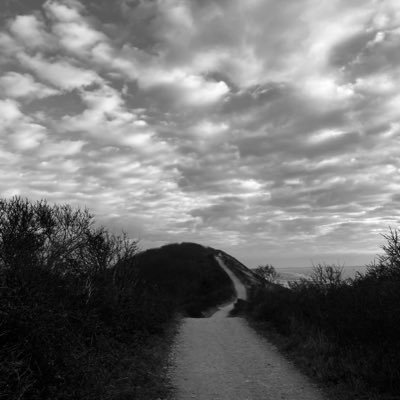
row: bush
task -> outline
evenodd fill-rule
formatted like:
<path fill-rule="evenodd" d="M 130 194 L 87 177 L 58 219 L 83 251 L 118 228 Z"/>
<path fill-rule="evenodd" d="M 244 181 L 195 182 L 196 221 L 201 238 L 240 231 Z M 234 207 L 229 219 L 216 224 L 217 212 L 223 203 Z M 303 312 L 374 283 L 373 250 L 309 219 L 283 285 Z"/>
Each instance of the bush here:
<path fill-rule="evenodd" d="M 278 278 L 278 274 L 276 270 L 272 265 L 268 264 L 264 265 L 261 265 L 257 267 L 253 270 L 254 273 L 264 281 L 267 282 L 272 283 L 276 282 L 277 278 Z"/>
<path fill-rule="evenodd" d="M 215 263 L 213 250 L 194 244 L 169 245 L 162 248 L 139 253 L 138 243 L 124 235 L 112 235 L 103 227 L 96 227 L 93 215 L 86 209 L 75 209 L 67 205 L 50 205 L 45 200 L 34 202 L 16 197 L 8 200 L 0 199 L 0 397 L 12 400 L 30 399 L 79 399 L 88 400 L 128 398 L 146 399 L 164 397 L 166 388 L 161 376 L 162 360 L 168 348 L 168 334 L 175 312 L 182 311 L 199 315 L 205 309 L 233 295 L 232 283 L 223 270 Z"/>
<path fill-rule="evenodd" d="M 95 227 L 93 215 L 87 210 L 75 209 L 67 205 L 50 205 L 45 201 L 32 202 L 16 197 L 9 200 L 0 199 L 0 392 L 3 399 L 45 399 L 100 398 L 111 370 L 121 361 L 121 351 L 127 352 L 127 344 L 140 343 L 153 332 L 160 332 L 164 323 L 170 319 L 174 309 L 159 296 L 156 289 L 139 278 L 135 258 L 138 248 L 137 242 L 128 239 L 126 235 L 116 236 L 109 233 L 102 227 Z"/>
<path fill-rule="evenodd" d="M 318 265 L 314 267 L 311 277 L 291 284 L 289 289 L 275 285 L 253 291 L 250 300 L 250 316 L 257 321 L 267 321 L 281 334 L 288 338 L 292 348 L 301 353 L 301 358 L 308 360 L 306 364 L 312 367 L 316 374 L 331 382 L 346 382 L 355 389 L 361 389 L 376 393 L 392 395 L 400 392 L 400 367 L 398 363 L 400 356 L 400 346 L 398 338 L 400 337 L 400 247 L 398 231 L 392 229 L 385 237 L 387 243 L 383 246 L 384 254 L 380 256 L 374 264 L 369 265 L 365 275 L 360 274 L 354 279 L 343 280 L 342 275 L 342 268 L 332 265 Z M 307 351 L 302 351 L 302 347 L 307 347 Z"/>

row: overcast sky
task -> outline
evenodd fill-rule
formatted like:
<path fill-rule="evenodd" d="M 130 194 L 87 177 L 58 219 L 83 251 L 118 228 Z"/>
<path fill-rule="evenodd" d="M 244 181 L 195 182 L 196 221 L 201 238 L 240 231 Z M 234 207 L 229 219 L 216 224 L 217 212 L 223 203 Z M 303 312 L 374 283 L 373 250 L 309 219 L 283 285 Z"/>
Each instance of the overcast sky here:
<path fill-rule="evenodd" d="M 251 266 L 268 262 L 280 266 L 306 266 L 319 261 L 359 264 L 372 260 L 383 240 L 380 234 L 400 224 L 400 173 L 400 2 L 396 0 L 8 0 L 0 1 L 0 196 L 9 197 L 15 195 L 88 206 L 103 224 L 115 230 L 125 229 L 132 237 L 140 237 L 145 248 L 176 241 L 194 241 L 226 250 Z"/>

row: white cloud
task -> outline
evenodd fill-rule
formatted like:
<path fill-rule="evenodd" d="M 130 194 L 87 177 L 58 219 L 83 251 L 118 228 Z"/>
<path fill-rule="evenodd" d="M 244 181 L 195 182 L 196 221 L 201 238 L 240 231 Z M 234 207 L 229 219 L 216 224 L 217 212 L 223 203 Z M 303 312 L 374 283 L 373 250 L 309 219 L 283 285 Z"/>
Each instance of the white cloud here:
<path fill-rule="evenodd" d="M 84 56 L 86 52 L 95 46 L 99 42 L 107 41 L 107 36 L 94 28 L 87 18 L 83 16 L 84 7 L 79 3 L 75 2 L 68 4 L 63 4 L 59 2 L 47 2 L 44 7 L 47 14 L 52 21 L 52 31 L 58 39 L 60 45 L 66 50 L 78 54 L 76 55 Z"/>
<path fill-rule="evenodd" d="M 185 3 L 179 0 L 167 0 L 159 4 L 158 13 L 159 21 L 157 34 L 165 40 L 177 43 L 177 42 L 181 43 L 188 39 L 188 36 L 190 36 L 195 28 L 195 23 L 190 8 L 190 2 Z"/>
<path fill-rule="evenodd" d="M 95 111 L 100 114 L 107 113 L 119 112 L 124 103 L 119 94 L 116 90 L 106 85 L 102 85 L 101 87 L 95 90 L 90 90 L 82 91 L 81 94 L 83 101 L 88 105 L 91 110 Z"/>
<path fill-rule="evenodd" d="M 328 141 L 342 136 L 346 133 L 336 130 L 324 130 L 313 134 L 309 139 L 311 143 L 318 143 Z"/>
<path fill-rule="evenodd" d="M 237 184 L 245 194 L 252 193 L 259 194 L 261 189 L 263 185 L 254 179 L 245 179 L 243 180 L 239 180 L 235 181 L 235 184 Z"/>
<path fill-rule="evenodd" d="M 41 158 L 61 157 L 74 156 L 80 153 L 83 147 L 86 143 L 85 141 L 77 140 L 78 141 L 66 140 L 62 140 L 58 142 L 46 142 L 41 149 L 40 154 Z"/>
<path fill-rule="evenodd" d="M 375 29 L 383 30 L 397 28 L 400 22 L 400 12 L 397 0 L 383 0 L 375 5 L 374 14 L 371 25 Z"/>
<path fill-rule="evenodd" d="M 50 18 L 53 18 L 59 21 L 68 22 L 73 22 L 81 19 L 80 13 L 79 11 L 84 8 L 81 3 L 77 1 L 59 1 L 49 0 L 44 4 L 44 8 Z"/>
<path fill-rule="evenodd" d="M 4 144 L 5 140 L 0 137 L 0 166 L 5 170 L 7 170 L 7 168 L 18 166 L 21 160 L 21 156 L 14 151 L 10 149 L 6 150 Z"/>
<path fill-rule="evenodd" d="M 17 188 L 8 188 L 10 189 L 1 190 L 0 193 L 1 197 L 4 198 L 10 198 L 12 197 L 21 195 L 21 189 Z"/>
<path fill-rule="evenodd" d="M 45 137 L 47 132 L 45 127 L 35 122 L 31 117 L 26 115 L 21 111 L 19 103 L 13 100 L 8 99 L 6 100 L 0 100 L 0 136 L 2 139 L 3 145 L 5 145 L 7 150 L 12 150 L 17 153 L 31 150 L 37 148 Z M 11 149 L 7 147 L 11 145 Z"/>
<path fill-rule="evenodd" d="M 222 134 L 228 130 L 229 126 L 227 123 L 222 122 L 216 123 L 208 120 L 204 120 L 193 126 L 190 130 L 190 132 L 201 138 L 207 138 L 217 136 L 221 134 Z"/>
<path fill-rule="evenodd" d="M 135 115 L 127 112 L 123 108 L 123 102 L 117 91 L 107 85 L 103 85 L 95 90 L 82 90 L 80 94 L 82 99 L 88 108 L 81 113 L 72 117 L 64 117 L 64 125 L 65 129 L 73 131 L 82 131 L 86 133 L 90 133 L 96 136 L 112 139 L 115 135 L 115 128 L 135 120 Z M 112 126 L 114 126 L 114 130 L 112 133 Z"/>
<path fill-rule="evenodd" d="M 229 88 L 224 81 L 214 81 L 208 80 L 202 76 L 198 75 L 187 74 L 182 70 L 177 69 L 173 70 L 153 69 L 143 70 L 143 75 L 138 74 L 139 83 L 143 89 L 159 89 L 168 97 L 172 98 L 175 104 L 184 105 L 191 107 L 210 105 L 219 101 L 229 93 Z"/>
<path fill-rule="evenodd" d="M 2 32 L 0 32 L 0 49 L 2 53 L 2 57 L 0 60 L 0 64 L 4 63 L 9 60 L 10 56 L 14 55 L 15 54 L 21 50 L 21 45 L 18 44 L 9 34 Z"/>
<path fill-rule="evenodd" d="M 397 122 L 400 115 L 400 95 L 396 95 L 392 97 L 391 97 L 389 101 L 387 103 L 387 118 L 394 122 Z"/>
<path fill-rule="evenodd" d="M 20 110 L 19 105 L 16 101 L 10 100 L 1 100 L 0 98 L 0 125 L 3 129 L 6 128 L 11 125 L 20 118 L 22 117 L 22 114 Z"/>
<path fill-rule="evenodd" d="M 97 73 L 93 71 L 74 66 L 69 62 L 63 59 L 55 61 L 48 61 L 39 55 L 31 56 L 22 53 L 18 55 L 18 59 L 25 67 L 30 69 L 36 73 L 40 78 L 52 84 L 61 89 L 67 90 L 71 90 L 91 85 L 91 84 L 102 81 Z"/>
<path fill-rule="evenodd" d="M 34 80 L 34 78 L 29 74 L 24 74 L 13 72 L 8 72 L 0 78 L 0 88 L 3 91 L 4 95 L 13 98 L 24 98 L 33 99 L 37 98 L 39 99 L 58 94 L 59 91 L 44 85 Z"/>
<path fill-rule="evenodd" d="M 154 156 L 158 153 L 170 151 L 168 145 L 164 142 L 155 138 L 154 132 L 151 127 L 134 112 L 127 110 L 125 104 L 120 95 L 116 90 L 107 85 L 103 85 L 95 90 L 81 90 L 81 96 L 87 107 L 82 113 L 71 117 L 64 117 L 63 122 L 61 126 L 63 130 L 73 132 L 81 132 L 85 135 L 89 135 L 91 139 L 103 144 L 118 146 L 128 146 L 133 148 L 140 154 L 152 155 Z"/>
<path fill-rule="evenodd" d="M 203 78 L 199 76 L 187 76 L 180 83 L 176 82 L 175 88 L 182 92 L 182 98 L 184 103 L 195 106 L 198 105 L 206 105 L 214 103 L 218 101 L 229 92 L 229 89 L 225 82 L 221 81 L 217 82 L 207 81 Z"/>
<path fill-rule="evenodd" d="M 305 255 L 323 249 L 342 251 L 371 249 L 375 242 L 368 230 L 376 232 L 397 214 L 395 196 L 398 189 L 399 115 L 398 30 L 400 16 L 396 0 L 334 1 L 299 0 L 294 2 L 252 1 L 124 1 L 124 20 L 107 13 L 100 4 L 117 9 L 106 2 L 79 2 L 75 0 L 51 0 L 44 4 L 45 19 L 37 9 L 33 15 L 15 16 L 0 33 L 1 69 L 0 86 L 4 99 L 0 100 L 0 163 L 3 171 L 0 186 L 12 194 L 15 189 L 35 196 L 87 204 L 109 221 L 109 209 L 117 210 L 113 224 L 139 224 L 152 241 L 203 240 L 211 245 L 236 246 L 239 255 L 246 247 L 263 257 L 266 242 L 270 254 L 280 255 L 288 243 L 295 254 Z"/>
<path fill-rule="evenodd" d="M 69 51 L 75 52 L 81 54 L 93 47 L 99 42 L 105 40 L 105 36 L 101 33 L 91 28 L 85 24 L 73 22 L 67 23 L 61 23 L 57 24 L 53 27 L 53 31 L 55 32 L 59 39 L 60 43 L 63 47 Z"/>
<path fill-rule="evenodd" d="M 10 24 L 10 30 L 14 35 L 14 36 L 20 40 L 30 48 L 34 48 L 49 47 L 52 41 L 52 37 L 45 32 L 45 26 L 43 22 L 38 19 L 35 15 L 20 15 L 15 18 Z"/>
<path fill-rule="evenodd" d="M 43 126 L 33 123 L 23 122 L 14 127 L 14 132 L 9 135 L 8 139 L 13 148 L 17 151 L 30 151 L 36 148 L 40 145 L 42 140 L 46 137 L 46 130 Z"/>
<path fill-rule="evenodd" d="M 357 90 L 364 91 L 371 93 L 385 94 L 386 93 L 393 93 L 397 88 L 400 81 L 400 73 L 394 80 L 394 76 L 390 74 L 377 74 L 373 75 L 370 75 L 366 77 L 358 77 L 354 86 Z"/>
<path fill-rule="evenodd" d="M 300 87 L 304 94 L 311 98 L 314 98 L 318 101 L 322 101 L 321 100 L 330 102 L 335 101 L 342 101 L 351 98 L 354 94 L 354 90 L 351 84 L 341 85 L 336 83 L 334 78 L 328 75 L 322 76 L 311 76 L 306 78 L 305 81 L 300 83 Z"/>

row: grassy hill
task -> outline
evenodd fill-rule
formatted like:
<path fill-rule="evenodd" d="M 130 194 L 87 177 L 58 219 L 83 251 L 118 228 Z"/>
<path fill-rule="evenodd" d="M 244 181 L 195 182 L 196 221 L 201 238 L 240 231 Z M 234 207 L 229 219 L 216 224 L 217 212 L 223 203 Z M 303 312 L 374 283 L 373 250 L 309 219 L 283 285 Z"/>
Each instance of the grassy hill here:
<path fill-rule="evenodd" d="M 148 250 L 137 255 L 137 263 L 139 270 L 139 276 L 148 283 L 157 287 L 163 298 L 167 299 L 174 304 L 176 308 L 189 317 L 201 317 L 206 310 L 228 300 L 234 296 L 234 288 L 232 282 L 226 273 L 219 266 L 215 259 L 216 250 L 193 243 L 168 244 L 160 248 Z"/>
<path fill-rule="evenodd" d="M 126 237 L 112 235 L 103 227 L 96 227 L 93 215 L 87 210 L 75 209 L 67 205 L 51 205 L 44 201 L 33 202 L 17 197 L 12 199 L 0 199 L 0 398 L 12 400 L 72 399 L 89 400 L 107 399 L 111 400 L 167 398 L 168 384 L 164 369 L 177 316 L 182 315 L 200 317 L 205 310 L 232 297 L 234 292 L 231 280 L 214 260 L 215 250 L 191 243 L 176 244 L 140 252 L 137 242 Z"/>

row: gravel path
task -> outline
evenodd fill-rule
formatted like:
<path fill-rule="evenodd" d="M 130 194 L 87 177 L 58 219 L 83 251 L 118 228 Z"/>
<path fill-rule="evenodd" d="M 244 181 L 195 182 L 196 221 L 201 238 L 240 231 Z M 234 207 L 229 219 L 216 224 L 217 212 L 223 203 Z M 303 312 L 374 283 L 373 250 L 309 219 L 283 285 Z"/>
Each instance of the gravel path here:
<path fill-rule="evenodd" d="M 263 338 L 259 337 L 247 324 L 244 319 L 228 317 L 228 313 L 232 308 L 232 303 L 221 308 L 211 318 L 186 318 L 183 322 L 179 333 L 176 339 L 172 355 L 171 379 L 176 390 L 175 400 L 199 399 L 204 400 L 282 400 L 323 400 L 323 396 L 318 389 L 309 382 L 291 363 L 278 353 L 277 349 Z M 240 298 L 246 299 L 246 290 L 237 277 L 217 258 L 221 266 L 233 280 L 237 293 Z"/>

